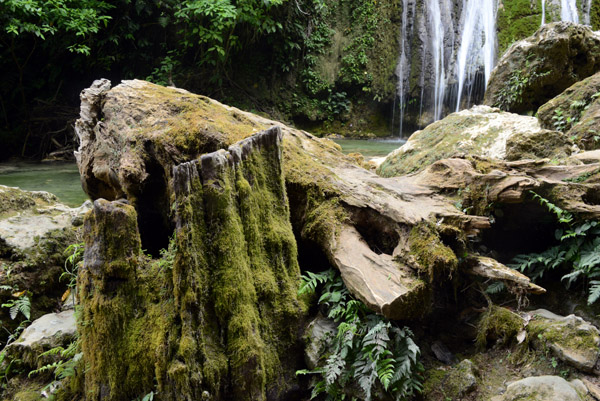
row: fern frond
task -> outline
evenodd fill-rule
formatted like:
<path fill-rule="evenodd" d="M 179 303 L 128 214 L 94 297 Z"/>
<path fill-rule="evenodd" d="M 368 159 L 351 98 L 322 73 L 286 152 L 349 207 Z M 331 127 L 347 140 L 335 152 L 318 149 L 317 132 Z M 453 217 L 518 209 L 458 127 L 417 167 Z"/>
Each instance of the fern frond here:
<path fill-rule="evenodd" d="M 594 280 L 590 282 L 590 286 L 588 300 L 588 304 L 590 305 L 596 302 L 600 297 L 600 281 Z"/>
<path fill-rule="evenodd" d="M 501 281 L 497 281 L 492 283 L 484 290 L 488 294 L 496 294 L 501 292 L 505 290 L 506 288 L 505 283 Z"/>

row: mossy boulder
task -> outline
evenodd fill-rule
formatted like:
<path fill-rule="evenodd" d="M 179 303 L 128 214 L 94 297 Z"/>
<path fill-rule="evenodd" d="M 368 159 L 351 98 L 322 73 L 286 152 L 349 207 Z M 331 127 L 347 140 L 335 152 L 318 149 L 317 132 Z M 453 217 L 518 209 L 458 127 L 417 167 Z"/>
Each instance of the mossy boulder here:
<path fill-rule="evenodd" d="M 425 374 L 427 378 L 424 384 L 423 396 L 425 400 L 431 400 L 458 401 L 466 399 L 470 393 L 476 389 L 478 383 L 477 378 L 478 374 L 477 369 L 471 360 L 465 359 L 449 370 L 439 369 L 433 369 Z"/>
<path fill-rule="evenodd" d="M 550 349 L 556 357 L 580 370 L 589 372 L 593 370 L 600 356 L 600 331 L 593 325 L 574 315 L 570 315 L 565 317 L 556 315 L 546 310 L 540 309 L 529 312 L 532 317 L 527 327 L 528 334 L 536 347 L 541 350 Z"/>
<path fill-rule="evenodd" d="M 580 148 L 588 150 L 600 148 L 600 99 L 600 73 L 597 73 L 571 86 L 563 92 L 540 107 L 538 111 L 538 117 L 543 128 L 559 130 L 566 133 Z"/>
<path fill-rule="evenodd" d="M 415 132 L 402 147 L 391 153 L 378 168 L 378 173 L 385 177 L 401 175 L 419 171 L 439 160 L 447 158 L 471 156 L 511 160 L 526 158 L 563 158 L 571 153 L 572 144 L 566 136 L 560 133 L 542 129 L 535 118 L 504 112 L 498 109 L 485 106 L 476 106 L 470 109 L 454 113 L 420 131 Z"/>
<path fill-rule="evenodd" d="M 508 111 L 518 113 L 534 112 L 542 105 L 575 83 L 596 73 L 600 68 L 600 35 L 586 26 L 565 22 L 546 24 L 531 36 L 513 44 L 498 62 L 490 77 L 484 100 L 485 105 L 496 106 Z"/>
<path fill-rule="evenodd" d="M 484 349 L 490 341 L 500 345 L 506 345 L 511 343 L 519 332 L 524 328 L 524 320 L 516 313 L 505 308 L 494 305 L 490 305 L 487 311 L 483 313 L 478 324 L 477 343 L 479 348 Z"/>

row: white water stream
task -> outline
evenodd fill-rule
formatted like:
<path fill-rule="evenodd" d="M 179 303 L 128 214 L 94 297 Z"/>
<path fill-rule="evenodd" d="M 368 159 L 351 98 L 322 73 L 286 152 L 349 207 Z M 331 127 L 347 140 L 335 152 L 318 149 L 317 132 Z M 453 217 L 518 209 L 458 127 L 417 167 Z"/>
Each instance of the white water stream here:
<path fill-rule="evenodd" d="M 432 117 L 434 121 L 441 119 L 449 109 L 453 111 L 472 106 L 474 101 L 481 99 L 496 61 L 496 20 L 499 0 L 424 0 L 422 10 L 417 5 L 417 0 L 402 0 L 402 20 L 400 46 L 400 54 L 396 70 L 398 79 L 392 119 L 394 124 L 399 121 L 400 135 L 402 136 L 405 123 L 405 112 L 410 103 L 409 93 L 414 93 L 409 86 L 411 74 L 420 71 L 418 82 L 420 93 L 419 117 L 411 122 L 426 120 Z M 592 0 L 580 0 L 581 10 L 577 6 L 578 0 L 560 0 L 560 17 L 562 21 L 578 22 L 589 24 Z M 542 25 L 546 24 L 546 0 L 541 0 L 542 14 Z M 421 49 L 420 59 L 413 56 L 416 49 Z M 395 120 L 398 109 L 399 120 Z"/>
<path fill-rule="evenodd" d="M 541 26 L 545 25 L 545 0 L 541 0 L 542 12 L 542 17 Z"/>
<path fill-rule="evenodd" d="M 485 91 L 488 79 L 495 64 L 496 44 L 496 8 L 493 0 L 463 0 L 463 10 L 462 35 L 456 63 L 458 85 L 456 111 L 460 110 L 463 91 L 466 85 L 469 90 L 469 96 L 477 83 L 477 72 L 483 67 L 484 76 L 483 87 Z M 467 101 L 467 107 L 470 107 L 470 101 Z"/>
<path fill-rule="evenodd" d="M 579 17 L 576 2 L 576 0 L 561 0 L 561 21 L 566 21 L 570 22 L 579 23 Z"/>

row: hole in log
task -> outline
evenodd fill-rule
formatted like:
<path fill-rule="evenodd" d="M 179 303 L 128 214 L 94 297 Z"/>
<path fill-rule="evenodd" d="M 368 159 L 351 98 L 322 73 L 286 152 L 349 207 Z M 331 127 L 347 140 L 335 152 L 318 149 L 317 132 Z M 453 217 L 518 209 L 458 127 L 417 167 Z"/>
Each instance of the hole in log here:
<path fill-rule="evenodd" d="M 558 224 L 556 217 L 544 207 L 533 201 L 527 201 L 520 204 L 506 204 L 494 211 L 495 222 L 490 229 L 483 232 L 482 239 L 482 245 L 498 253 L 497 258 L 501 263 L 508 263 L 515 255 L 544 251 L 556 243 L 555 234 Z"/>
<path fill-rule="evenodd" d="M 138 215 L 138 225 L 143 248 L 153 256 L 158 256 L 161 249 L 168 247 L 169 237 L 174 228 L 169 219 L 170 204 L 168 199 L 167 182 L 166 174 L 163 168 L 158 162 L 157 157 L 153 156 L 146 161 L 147 178 L 141 185 L 134 195 L 136 204 L 135 205 Z M 154 149 L 147 149 L 148 153 L 152 155 Z"/>
<path fill-rule="evenodd" d="M 352 219 L 357 230 L 373 252 L 377 254 L 385 254 L 392 255 L 395 248 L 398 244 L 399 240 L 399 235 L 397 231 L 397 223 L 390 219 L 369 208 L 352 208 Z"/>
<path fill-rule="evenodd" d="M 597 188 L 589 188 L 586 193 L 582 196 L 582 200 L 587 204 L 590 205 L 600 205 L 600 192 L 595 189 Z"/>

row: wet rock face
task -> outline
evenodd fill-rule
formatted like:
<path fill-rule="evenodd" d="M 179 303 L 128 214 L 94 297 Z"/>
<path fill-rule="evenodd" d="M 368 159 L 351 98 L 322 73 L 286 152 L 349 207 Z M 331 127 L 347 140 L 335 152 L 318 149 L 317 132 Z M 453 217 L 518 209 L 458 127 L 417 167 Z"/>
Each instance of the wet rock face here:
<path fill-rule="evenodd" d="M 533 35 L 512 45 L 498 62 L 490 77 L 484 103 L 491 106 L 498 106 L 504 110 L 517 113 L 534 112 L 543 104 L 563 91 L 573 84 L 597 72 L 600 68 L 600 35 L 592 31 L 589 27 L 565 22 L 546 24 Z"/>
<path fill-rule="evenodd" d="M 84 266 L 79 276 L 80 300 L 83 310 L 83 320 L 92 323 L 81 328 L 82 346 L 88 368 L 85 377 L 85 393 L 95 400 L 131 400 L 149 393 L 154 387 L 161 400 L 202 399 L 208 394 L 212 400 L 246 399 L 251 400 L 286 400 L 298 387 L 294 372 L 302 363 L 302 345 L 299 337 L 303 313 L 297 294 L 299 275 L 296 245 L 289 220 L 289 212 L 281 165 L 281 131 L 275 128 L 251 137 L 227 148 L 173 167 L 172 186 L 175 232 L 161 259 L 152 261 L 141 253 L 141 229 L 135 208 L 122 201 L 97 200 L 85 223 L 86 252 Z"/>

